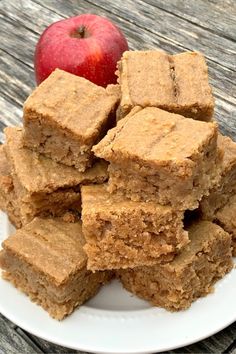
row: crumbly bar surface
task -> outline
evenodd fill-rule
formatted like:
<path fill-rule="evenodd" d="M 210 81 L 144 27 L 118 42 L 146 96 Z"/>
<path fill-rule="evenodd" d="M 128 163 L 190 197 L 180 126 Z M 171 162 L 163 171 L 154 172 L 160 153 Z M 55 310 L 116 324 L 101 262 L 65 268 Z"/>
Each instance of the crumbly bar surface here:
<path fill-rule="evenodd" d="M 168 55 L 167 53 L 159 51 L 126 51 L 118 64 L 117 76 L 121 87 L 121 101 L 118 114 L 119 118 L 123 117 L 135 106 L 147 107 L 152 106 L 199 120 L 209 121 L 213 115 L 214 105 L 214 100 L 208 78 L 208 71 L 204 56 L 196 52 L 186 52 L 175 55 Z"/>
<path fill-rule="evenodd" d="M 82 229 L 81 222 L 73 223 L 64 222 L 60 219 L 45 219 L 35 218 L 33 221 L 18 231 L 3 242 L 3 249 L 0 254 L 0 265 L 3 270 L 3 278 L 10 281 L 18 288 L 29 296 L 31 300 L 42 306 L 53 318 L 60 320 L 73 311 L 75 307 L 82 304 L 96 293 L 103 282 L 109 279 L 110 275 L 104 272 L 92 273 L 86 269 L 87 256 L 83 250 L 84 240 L 82 233 Z"/>
<path fill-rule="evenodd" d="M 119 102 L 121 98 L 121 92 L 120 85 L 118 84 L 109 84 L 106 88 L 106 92 L 110 95 L 115 96 L 117 98 L 117 102 Z"/>
<path fill-rule="evenodd" d="M 236 257 L 236 218 L 235 220 L 236 214 L 236 195 L 234 194 L 229 200 L 225 206 L 219 209 L 216 213 L 214 217 L 215 222 L 217 223 L 232 235 L 233 256 Z"/>
<path fill-rule="evenodd" d="M 22 224 L 21 223 L 20 212 L 14 188 L 13 181 L 11 174 L 9 165 L 6 156 L 3 145 L 1 145 L 0 148 L 0 209 L 8 214 L 9 219 L 16 228 L 20 228 Z"/>
<path fill-rule="evenodd" d="M 72 167 L 61 164 L 36 153 L 23 146 L 22 141 L 22 128 L 5 128 L 6 140 L 6 149 L 8 160 L 11 166 L 12 173 L 14 184 L 16 194 L 20 201 L 20 208 L 24 224 L 32 220 L 33 217 L 39 215 L 43 216 L 52 215 L 56 216 L 60 215 L 73 205 L 78 209 L 80 205 L 80 185 L 88 183 L 103 183 L 107 178 L 107 164 L 104 162 L 97 162 L 93 167 L 82 173 Z"/>
<path fill-rule="evenodd" d="M 175 258 L 172 262 L 162 265 L 156 265 L 153 267 L 142 267 L 134 269 L 123 270 L 119 270 L 118 274 L 124 287 L 128 290 L 140 297 L 149 301 L 155 306 L 159 306 L 171 311 L 175 311 L 187 309 L 197 298 L 204 296 L 213 291 L 213 287 L 214 283 L 232 269 L 233 265 L 231 251 L 231 236 L 219 226 L 207 221 L 201 221 L 192 225 L 189 229 L 190 242 Z"/>
<path fill-rule="evenodd" d="M 115 111 L 118 100 L 118 96 L 115 89 L 105 89 L 92 83 L 85 79 L 57 69 L 29 96 L 24 105 L 24 125 L 25 129 L 24 138 L 24 144 L 28 147 L 41 153 L 58 162 L 74 167 L 83 172 L 87 168 L 91 166 L 93 156 L 91 152 L 91 147 L 101 139 L 109 128 L 114 124 L 115 118 Z"/>
<path fill-rule="evenodd" d="M 187 244 L 189 240 L 187 232 L 183 228 L 183 212 L 178 212 L 167 206 L 162 206 L 151 202 L 147 203 L 143 202 L 135 202 L 115 194 L 110 194 L 107 190 L 106 185 L 92 185 L 90 186 L 83 186 L 81 190 L 82 200 L 82 210 L 83 230 L 86 240 L 85 250 L 88 257 L 88 269 L 94 270 L 115 269 L 132 267 L 144 265 L 151 265 L 162 262 L 170 261 L 174 256 L 177 251 Z"/>
<path fill-rule="evenodd" d="M 170 204 L 174 207 L 183 210 L 196 208 L 203 195 L 207 195 L 211 187 L 218 182 L 221 156 L 217 148 L 217 124 L 202 122 L 191 119 L 186 119 L 182 116 L 151 107 L 143 109 L 136 107 L 125 118 L 121 120 L 115 128 L 111 129 L 102 141 L 92 149 L 96 155 L 103 158 L 111 163 L 109 167 L 109 191 L 122 194 L 133 200 L 154 201 L 161 204 Z"/>
<path fill-rule="evenodd" d="M 200 208 L 202 215 L 204 219 L 213 220 L 217 211 L 221 208 L 228 203 L 231 196 L 236 193 L 236 143 L 228 137 L 218 134 L 218 144 L 219 148 L 223 151 L 223 158 L 221 166 L 220 177 L 219 183 L 215 187 L 210 190 L 209 196 L 204 197 L 200 203 Z"/>

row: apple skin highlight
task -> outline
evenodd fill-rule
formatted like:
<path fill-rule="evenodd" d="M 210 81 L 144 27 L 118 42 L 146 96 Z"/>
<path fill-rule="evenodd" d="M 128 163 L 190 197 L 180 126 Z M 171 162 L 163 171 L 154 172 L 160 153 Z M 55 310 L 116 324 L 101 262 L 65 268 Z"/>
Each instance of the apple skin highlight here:
<path fill-rule="evenodd" d="M 106 87 L 109 84 L 118 82 L 115 74 L 117 62 L 121 57 L 123 52 L 129 49 L 127 41 L 119 28 L 107 19 L 103 17 L 91 14 L 85 14 L 56 22 L 51 25 L 42 33 L 35 50 L 34 64 L 36 80 L 38 85 L 49 76 L 51 72 L 58 68 L 79 76 L 82 76 L 98 85 Z"/>

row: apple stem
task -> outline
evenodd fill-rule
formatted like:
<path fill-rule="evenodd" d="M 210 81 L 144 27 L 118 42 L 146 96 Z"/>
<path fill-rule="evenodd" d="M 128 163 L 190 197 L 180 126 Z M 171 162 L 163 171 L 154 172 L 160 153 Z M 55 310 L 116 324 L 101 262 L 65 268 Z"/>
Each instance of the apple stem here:
<path fill-rule="evenodd" d="M 85 38 L 86 34 L 86 30 L 84 25 L 81 25 L 77 30 L 77 31 L 80 36 L 80 38 Z"/>
<path fill-rule="evenodd" d="M 89 34 L 84 25 L 81 25 L 80 27 L 76 29 L 72 34 L 71 32 L 71 37 L 76 38 L 82 39 L 85 38 L 89 37 Z"/>

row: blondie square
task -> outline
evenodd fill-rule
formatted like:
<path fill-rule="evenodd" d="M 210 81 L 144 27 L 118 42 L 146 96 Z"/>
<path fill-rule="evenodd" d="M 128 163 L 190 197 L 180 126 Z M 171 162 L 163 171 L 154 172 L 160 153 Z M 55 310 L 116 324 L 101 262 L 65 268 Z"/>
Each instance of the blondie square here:
<path fill-rule="evenodd" d="M 97 162 L 94 166 L 83 173 L 72 167 L 61 164 L 36 153 L 27 148 L 23 147 L 22 138 L 23 133 L 21 128 L 5 128 L 6 140 L 6 149 L 8 160 L 11 166 L 12 173 L 15 191 L 18 198 L 22 221 L 23 225 L 30 221 L 36 216 L 47 216 L 49 215 L 58 216 L 74 206 L 76 210 L 80 207 L 81 200 L 80 193 L 80 185 L 86 183 L 103 183 L 107 178 L 107 164 L 104 162 Z"/>
<path fill-rule="evenodd" d="M 215 222 L 219 224 L 220 226 L 224 228 L 225 231 L 229 232 L 232 236 L 232 238 L 233 256 L 236 257 L 236 218 L 235 220 L 236 214 L 236 195 L 235 193 L 228 201 L 226 205 L 218 210 L 214 216 L 214 218 Z"/>
<path fill-rule="evenodd" d="M 207 195 L 211 187 L 218 182 L 221 157 L 217 147 L 217 125 L 213 123 L 208 123 L 190 119 L 186 119 L 182 116 L 164 111 L 154 107 L 150 107 L 141 110 L 134 108 L 124 119 L 120 120 L 115 128 L 111 129 L 102 141 L 92 149 L 96 155 L 110 161 L 109 172 L 109 191 L 120 193 L 133 200 L 153 201 L 164 205 L 169 204 L 180 210 L 195 209 L 203 195 Z"/>
<path fill-rule="evenodd" d="M 174 210 L 168 206 L 162 206 L 152 202 L 147 203 L 143 202 L 134 202 L 116 194 L 110 194 L 106 189 L 106 185 L 92 185 L 90 186 L 82 186 L 81 190 L 82 200 L 82 210 L 83 232 L 86 239 L 86 244 L 84 248 L 88 257 L 88 269 L 93 270 L 115 269 L 132 267 L 144 265 L 150 265 L 171 260 L 179 249 L 186 245 L 189 241 L 187 232 L 183 228 L 183 212 L 179 212 Z"/>
<path fill-rule="evenodd" d="M 115 112 L 116 104 L 118 99 L 116 94 L 111 90 L 106 91 L 103 87 L 98 86 L 85 79 L 57 69 L 29 96 L 24 105 L 24 125 L 25 129 L 24 138 L 24 145 L 58 162 L 74 167 L 83 172 L 87 168 L 91 166 L 93 156 L 91 152 L 92 146 L 100 140 L 105 133 L 107 129 L 111 127 L 115 121 Z"/>
<path fill-rule="evenodd" d="M 17 201 L 16 195 L 14 189 L 13 180 L 10 172 L 10 168 L 4 151 L 4 147 L 2 144 L 0 147 L 0 209 L 8 214 L 9 219 L 13 225 L 17 228 L 21 228 L 21 223 L 20 212 Z"/>
<path fill-rule="evenodd" d="M 233 265 L 231 251 L 231 239 L 230 235 L 217 225 L 207 221 L 201 221 L 194 224 L 188 229 L 189 233 L 190 242 L 176 257 L 172 262 L 162 265 L 156 265 L 152 267 L 140 267 L 135 269 L 119 270 L 118 274 L 124 287 L 128 290 L 140 297 L 151 302 L 155 306 L 159 306 L 171 311 L 174 311 L 186 309 L 198 298 L 212 292 L 214 283 L 232 269 Z"/>
<path fill-rule="evenodd" d="M 126 51 L 118 64 L 118 78 L 121 88 L 121 102 L 118 111 L 118 118 L 122 118 L 135 106 L 147 107 L 152 106 L 199 120 L 209 121 L 213 115 L 214 105 L 214 101 L 211 88 L 208 81 L 208 71 L 204 56 L 196 52 L 186 52 L 175 55 L 168 55 L 167 53 L 159 51 Z"/>
<path fill-rule="evenodd" d="M 219 183 L 215 187 L 210 190 L 209 196 L 205 196 L 200 203 L 200 210 L 204 219 L 213 220 L 217 211 L 218 210 L 228 203 L 231 196 L 236 193 L 236 143 L 232 141 L 229 137 L 223 136 L 220 133 L 218 136 L 218 146 L 223 152 L 223 158 L 221 166 L 220 177 Z"/>
<path fill-rule="evenodd" d="M 11 283 L 29 296 L 31 300 L 42 306 L 53 318 L 60 320 L 73 311 L 77 306 L 81 305 L 90 298 L 96 294 L 102 284 L 109 279 L 110 274 L 103 272 L 92 273 L 86 269 L 87 258 L 83 250 L 84 240 L 82 233 L 81 223 L 66 223 L 59 219 L 45 219 L 35 218 L 32 222 L 28 224 L 7 239 L 3 243 L 3 249 L 0 253 L 0 266 L 3 270 L 3 278 L 10 281 Z"/>

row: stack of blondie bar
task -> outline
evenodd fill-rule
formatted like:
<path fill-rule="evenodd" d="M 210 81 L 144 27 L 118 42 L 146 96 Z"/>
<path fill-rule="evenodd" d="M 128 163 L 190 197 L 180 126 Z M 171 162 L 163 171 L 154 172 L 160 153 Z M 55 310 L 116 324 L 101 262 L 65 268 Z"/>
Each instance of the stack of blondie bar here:
<path fill-rule="evenodd" d="M 83 248 L 85 242 L 80 219 L 81 207 L 81 188 L 82 184 L 104 183 L 107 179 L 107 162 L 94 158 L 91 149 L 105 134 L 115 121 L 115 112 L 119 97 L 113 87 L 106 89 L 97 86 L 86 80 L 57 69 L 46 81 L 35 90 L 25 103 L 24 110 L 24 127 L 10 127 L 5 129 L 6 143 L 0 148 L 0 208 L 8 214 L 10 220 L 18 230 L 3 243 L 3 250 L 0 256 L 0 264 L 4 271 L 2 276 L 30 296 L 31 299 L 41 305 L 54 318 L 61 319 L 72 312 L 74 308 L 95 295 L 101 285 L 111 279 L 111 272 L 92 272 L 87 269 L 87 258 Z"/>
<path fill-rule="evenodd" d="M 10 281 L 44 308 L 56 319 L 61 319 L 96 293 L 101 285 L 116 276 L 126 289 L 155 305 L 174 311 L 188 308 L 194 300 L 212 291 L 214 283 L 233 268 L 232 251 L 236 256 L 236 225 L 232 216 L 236 210 L 236 142 L 219 134 L 217 125 L 213 120 L 214 102 L 208 80 L 207 66 L 202 55 L 194 52 L 171 55 L 158 51 L 126 51 L 118 65 L 118 84 L 101 88 L 84 79 L 59 70 L 54 71 L 30 96 L 24 104 L 24 127 L 6 128 L 6 143 L 0 148 L 0 206 L 7 214 L 18 230 L 3 243 L 0 260 L 4 278 Z"/>

